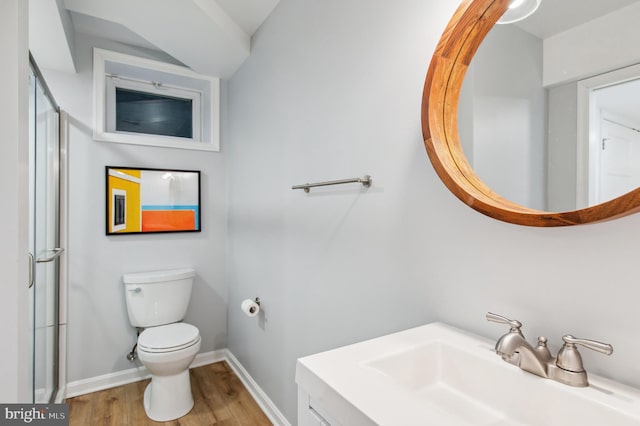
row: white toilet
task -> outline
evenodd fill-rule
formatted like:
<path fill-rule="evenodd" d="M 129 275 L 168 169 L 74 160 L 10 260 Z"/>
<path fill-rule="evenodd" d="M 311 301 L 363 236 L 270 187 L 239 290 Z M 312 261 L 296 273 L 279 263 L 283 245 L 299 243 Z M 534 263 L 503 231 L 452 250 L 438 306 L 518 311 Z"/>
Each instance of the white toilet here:
<path fill-rule="evenodd" d="M 190 386 L 189 367 L 201 347 L 201 339 L 198 328 L 190 324 L 180 322 L 185 316 L 190 299 L 195 272 L 192 268 L 150 272 L 123 274 L 123 280 L 128 314 L 131 325 L 135 327 L 144 328 L 137 339 L 137 351 L 139 359 L 151 374 L 152 378 L 144 393 L 144 409 L 149 418 L 156 421 L 167 421 L 176 419 L 188 413 L 194 404 Z"/>

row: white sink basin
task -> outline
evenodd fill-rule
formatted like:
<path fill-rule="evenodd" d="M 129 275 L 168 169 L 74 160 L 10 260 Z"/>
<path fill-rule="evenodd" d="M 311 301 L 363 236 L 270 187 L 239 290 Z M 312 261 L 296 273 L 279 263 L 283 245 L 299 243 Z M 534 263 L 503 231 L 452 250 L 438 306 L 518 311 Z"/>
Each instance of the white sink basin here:
<path fill-rule="evenodd" d="M 414 398 L 435 403 L 439 409 L 452 419 L 479 425 L 499 424 L 505 418 L 502 414 L 483 402 L 482 395 L 477 395 L 476 391 L 482 391 L 483 385 L 480 381 L 487 375 L 478 371 L 484 368 L 478 357 L 474 357 L 443 342 L 437 341 L 429 344 L 418 346 L 363 363 L 363 365 L 372 368 L 384 375 L 392 382 L 411 394 Z"/>
<path fill-rule="evenodd" d="M 485 339 L 440 323 L 434 323 L 368 341 L 299 359 L 296 372 L 296 380 L 301 390 L 308 394 L 312 406 L 320 411 L 328 412 L 336 423 L 350 426 L 369 425 L 409 426 L 414 425 L 561 425 L 572 424 L 625 426 L 640 424 L 640 391 L 590 374 L 591 387 L 575 388 L 532 375 L 502 361 L 493 350 L 494 343 Z"/>

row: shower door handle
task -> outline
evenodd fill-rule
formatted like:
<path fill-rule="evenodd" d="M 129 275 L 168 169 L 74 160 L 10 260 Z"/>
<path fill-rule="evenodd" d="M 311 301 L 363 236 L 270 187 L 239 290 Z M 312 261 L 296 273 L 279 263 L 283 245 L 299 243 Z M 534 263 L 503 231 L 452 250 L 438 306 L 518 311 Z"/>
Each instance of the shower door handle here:
<path fill-rule="evenodd" d="M 60 256 L 64 251 L 64 248 L 56 248 L 52 249 L 46 250 L 46 252 L 52 251 L 53 253 L 52 255 L 47 257 L 39 258 L 36 261 L 36 263 L 45 263 L 50 262 L 54 260 Z"/>
<path fill-rule="evenodd" d="M 34 278 L 35 274 L 34 272 L 35 267 L 35 263 L 33 254 L 29 252 L 28 254 L 29 262 L 29 278 L 28 283 L 29 281 L 28 289 L 32 288 L 34 284 Z"/>

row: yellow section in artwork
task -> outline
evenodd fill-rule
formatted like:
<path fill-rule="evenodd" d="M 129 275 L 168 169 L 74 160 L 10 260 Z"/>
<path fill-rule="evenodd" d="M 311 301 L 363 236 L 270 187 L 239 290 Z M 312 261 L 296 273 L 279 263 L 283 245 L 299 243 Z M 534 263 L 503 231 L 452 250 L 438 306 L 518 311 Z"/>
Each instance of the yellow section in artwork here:
<path fill-rule="evenodd" d="M 115 175 L 109 173 L 107 186 L 108 196 L 108 204 L 107 208 L 108 220 L 108 233 L 119 232 L 125 233 L 134 232 L 141 232 L 141 204 L 140 183 L 141 171 L 129 169 L 110 169 Z M 114 229 L 114 193 L 125 195 L 125 210 L 124 215 L 125 219 L 124 224 Z M 132 179 L 128 179 L 129 175 Z"/>

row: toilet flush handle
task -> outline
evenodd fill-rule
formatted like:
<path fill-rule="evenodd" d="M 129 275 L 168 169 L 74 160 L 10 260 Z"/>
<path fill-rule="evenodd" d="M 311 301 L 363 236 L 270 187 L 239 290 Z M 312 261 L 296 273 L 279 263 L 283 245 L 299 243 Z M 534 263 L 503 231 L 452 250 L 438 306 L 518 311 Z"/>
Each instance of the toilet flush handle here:
<path fill-rule="evenodd" d="M 136 288 L 127 290 L 130 292 L 139 293 L 143 290 L 139 287 Z"/>

